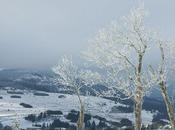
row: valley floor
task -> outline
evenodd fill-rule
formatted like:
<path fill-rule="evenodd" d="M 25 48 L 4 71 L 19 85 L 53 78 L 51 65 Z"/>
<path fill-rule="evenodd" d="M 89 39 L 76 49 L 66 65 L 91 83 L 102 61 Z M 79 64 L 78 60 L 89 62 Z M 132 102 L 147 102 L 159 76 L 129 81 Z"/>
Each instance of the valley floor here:
<path fill-rule="evenodd" d="M 24 119 L 27 115 L 32 114 L 38 114 L 47 110 L 57 110 L 62 111 L 65 115 L 69 113 L 72 109 L 77 110 L 79 109 L 78 101 L 77 96 L 73 95 L 62 94 L 56 93 L 46 93 L 50 96 L 40 96 L 34 95 L 34 92 L 30 91 L 24 91 L 23 94 L 19 95 L 22 98 L 11 98 L 11 96 L 16 94 L 11 94 L 7 93 L 7 90 L 0 90 L 0 95 L 3 99 L 0 99 L 0 122 L 4 125 L 9 125 L 14 123 L 15 121 L 20 122 L 20 127 L 25 129 L 31 127 L 33 123 Z M 96 116 L 96 115 L 104 118 L 109 121 L 118 122 L 120 122 L 123 118 L 128 119 L 133 122 L 134 117 L 133 113 L 131 113 L 113 112 L 111 111 L 113 107 L 118 107 L 120 106 L 127 107 L 129 106 L 120 103 L 116 103 L 113 101 L 98 97 L 88 96 L 89 97 L 82 96 L 83 99 L 86 105 L 86 113 L 87 113 L 91 115 Z M 156 113 L 152 113 L 149 111 L 142 110 L 143 118 L 143 122 L 146 126 L 147 125 L 152 123 L 153 115 Z M 25 108 L 19 104 L 22 103 L 30 104 L 33 108 Z M 52 120 L 48 120 L 47 122 L 52 122 Z M 66 120 L 63 117 L 62 120 Z M 57 97 L 62 97 L 60 98 Z"/>

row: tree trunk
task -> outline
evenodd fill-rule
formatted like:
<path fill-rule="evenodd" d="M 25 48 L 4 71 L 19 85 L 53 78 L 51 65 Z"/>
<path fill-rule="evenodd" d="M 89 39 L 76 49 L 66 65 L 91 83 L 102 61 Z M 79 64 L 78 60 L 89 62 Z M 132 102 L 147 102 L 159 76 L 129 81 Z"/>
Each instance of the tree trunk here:
<path fill-rule="evenodd" d="M 141 117 L 142 103 L 136 103 L 135 106 L 135 112 L 134 110 L 135 116 L 135 130 L 141 130 L 141 129 L 142 125 L 141 127 L 142 121 Z"/>
<path fill-rule="evenodd" d="M 161 93 L 163 97 L 166 107 L 168 115 L 170 122 L 170 124 L 172 128 L 170 129 L 175 130 L 175 122 L 174 111 L 173 106 L 170 100 L 167 90 L 166 84 L 163 82 L 161 82 L 160 85 Z"/>
<path fill-rule="evenodd" d="M 84 126 L 84 106 L 81 104 L 80 112 L 77 124 L 77 130 L 83 130 Z"/>
<path fill-rule="evenodd" d="M 135 97 L 135 107 L 134 111 L 135 117 L 135 130 L 141 130 L 142 124 L 142 116 L 141 118 L 142 112 L 141 114 L 142 110 L 142 96 L 141 87 L 138 87 L 137 90 Z"/>
<path fill-rule="evenodd" d="M 79 117 L 77 123 L 77 130 L 84 130 L 84 105 L 81 99 L 80 95 L 79 90 L 75 91 L 77 92 L 77 94 L 80 105 Z"/>
<path fill-rule="evenodd" d="M 135 80 L 137 80 L 136 87 L 135 98 L 134 96 L 135 102 L 135 107 L 134 111 L 135 117 L 135 130 L 141 130 L 142 124 L 142 116 L 141 118 L 142 114 L 142 106 L 143 94 L 143 90 L 141 80 L 142 63 L 143 56 L 144 55 L 139 54 L 139 60 L 138 64 L 139 62 L 137 69 L 136 75 L 137 79 Z"/>

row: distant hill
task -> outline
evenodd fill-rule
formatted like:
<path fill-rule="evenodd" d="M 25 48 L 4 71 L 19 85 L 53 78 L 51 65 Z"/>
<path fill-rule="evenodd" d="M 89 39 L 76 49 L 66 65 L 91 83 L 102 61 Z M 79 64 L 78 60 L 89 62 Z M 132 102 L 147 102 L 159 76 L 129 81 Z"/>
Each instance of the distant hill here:
<path fill-rule="evenodd" d="M 21 89 L 28 89 L 39 90 L 51 92 L 57 92 L 57 90 L 58 86 L 54 84 L 54 75 L 50 73 L 52 72 L 46 71 L 34 71 L 28 70 L 10 69 L 7 69 L 0 71 L 0 87 L 9 87 Z"/>
<path fill-rule="evenodd" d="M 69 93 L 69 94 L 73 92 L 69 91 L 68 91 L 64 89 L 65 87 L 60 84 L 55 82 L 56 76 L 51 70 L 34 70 L 16 69 L 0 69 L 0 87 L 9 87 L 21 89 L 26 89 L 39 90 L 49 92 L 54 92 Z M 149 96 L 152 98 L 161 99 L 162 99 L 159 91 L 157 88 L 153 89 Z M 92 90 L 93 89 L 87 88 L 83 86 L 81 90 L 82 94 L 86 94 L 87 90 L 90 94 L 94 95 L 94 94 Z M 96 85 L 92 87 L 98 91 L 103 91 L 108 88 L 105 87 L 105 86 L 98 85 Z M 174 92 L 174 83 L 173 81 L 169 81 L 169 85 L 172 86 L 169 88 L 169 92 L 171 96 Z"/>

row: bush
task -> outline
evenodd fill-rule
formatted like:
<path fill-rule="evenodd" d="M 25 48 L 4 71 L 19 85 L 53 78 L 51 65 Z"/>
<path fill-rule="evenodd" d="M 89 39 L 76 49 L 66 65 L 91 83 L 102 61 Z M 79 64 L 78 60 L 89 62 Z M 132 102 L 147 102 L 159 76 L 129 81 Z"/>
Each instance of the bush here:
<path fill-rule="evenodd" d="M 62 112 L 58 110 L 59 111 L 48 110 L 46 113 L 49 115 L 62 115 L 63 113 Z"/>
<path fill-rule="evenodd" d="M 107 126 L 105 122 L 101 120 L 100 121 L 98 125 L 99 128 L 103 128 Z"/>
<path fill-rule="evenodd" d="M 70 120 L 71 122 L 76 123 L 78 120 L 78 115 L 80 114 L 76 113 L 71 113 L 73 112 L 69 113 L 66 117 L 66 119 Z"/>
<path fill-rule="evenodd" d="M 34 107 L 30 105 L 25 103 L 21 103 L 19 104 L 25 108 L 32 108 Z"/>
<path fill-rule="evenodd" d="M 36 96 L 49 96 L 49 94 L 45 93 L 39 93 L 37 92 L 33 94 Z"/>
<path fill-rule="evenodd" d="M 106 119 L 97 115 L 93 117 L 95 118 L 102 121 L 106 121 Z"/>
<path fill-rule="evenodd" d="M 12 96 L 10 97 L 12 98 L 21 98 L 21 96 L 14 95 Z"/>
<path fill-rule="evenodd" d="M 90 120 L 91 120 L 91 115 L 87 114 L 84 114 L 84 122 L 86 122 Z"/>
<path fill-rule="evenodd" d="M 122 126 L 132 126 L 132 122 L 130 120 L 126 119 L 122 119 L 120 122 Z"/>
<path fill-rule="evenodd" d="M 28 115 L 26 118 L 25 116 L 25 120 L 32 121 L 30 122 L 35 122 L 36 120 L 36 115 L 32 114 Z"/>
<path fill-rule="evenodd" d="M 66 96 L 64 95 L 59 95 L 58 98 L 66 98 Z"/>
<path fill-rule="evenodd" d="M 6 126 L 2 129 L 5 130 L 13 130 L 10 126 Z"/>
<path fill-rule="evenodd" d="M 7 91 L 8 94 L 16 94 L 23 95 L 25 93 L 18 91 Z"/>
<path fill-rule="evenodd" d="M 58 119 L 54 120 L 50 127 L 53 128 L 57 128 L 55 127 L 60 128 L 69 128 L 70 127 L 69 123 L 60 121 L 61 120 Z"/>

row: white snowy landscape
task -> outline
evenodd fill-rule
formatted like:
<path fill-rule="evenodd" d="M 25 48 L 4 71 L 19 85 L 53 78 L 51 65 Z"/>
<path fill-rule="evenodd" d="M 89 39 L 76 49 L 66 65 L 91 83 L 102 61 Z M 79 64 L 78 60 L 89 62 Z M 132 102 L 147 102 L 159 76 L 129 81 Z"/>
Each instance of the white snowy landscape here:
<path fill-rule="evenodd" d="M 25 120 L 24 117 L 30 114 L 38 114 L 47 110 L 59 110 L 63 112 L 64 114 L 68 114 L 72 109 L 77 110 L 79 110 L 78 102 L 76 102 L 77 100 L 77 96 L 72 95 L 68 95 L 66 94 L 64 98 L 58 98 L 59 95 L 63 95 L 64 94 L 54 93 L 46 93 L 50 95 L 48 96 L 37 96 L 33 95 L 32 91 L 24 91 L 24 94 L 20 95 L 22 97 L 20 98 L 11 98 L 12 94 L 8 94 L 6 90 L 1 90 L 0 94 L 3 98 L 4 99 L 0 99 L 0 120 L 3 125 L 8 125 L 11 124 L 12 126 L 15 120 L 19 121 L 21 128 L 25 128 L 24 129 L 32 127 L 32 123 L 28 121 Z M 87 107 L 86 108 L 86 113 L 90 114 L 94 116 L 97 115 L 101 117 L 105 118 L 109 121 L 116 121 L 120 122 L 122 118 L 126 118 L 132 121 L 134 117 L 133 113 L 119 113 L 121 112 L 115 113 L 111 112 L 112 107 L 117 106 L 122 106 L 127 107 L 126 105 L 118 103 L 115 104 L 115 102 L 110 100 L 105 99 L 98 97 L 89 96 L 87 97 L 82 97 Z M 147 125 L 152 123 L 153 115 L 156 113 L 152 113 L 149 111 L 142 110 L 143 118 L 143 122 L 146 126 Z M 19 105 L 21 102 L 29 104 L 33 106 L 33 108 L 24 108 L 23 106 Z M 49 120 L 45 122 L 51 122 Z"/>
<path fill-rule="evenodd" d="M 0 130 L 175 130 L 175 40 L 174 33 L 175 19 L 174 15 L 175 9 L 175 1 L 151 0 L 72 0 L 5 0 L 0 2 Z"/>

